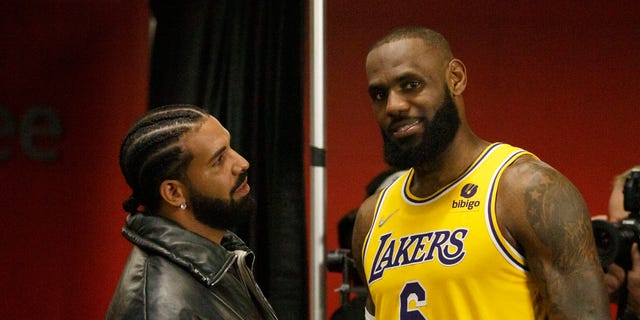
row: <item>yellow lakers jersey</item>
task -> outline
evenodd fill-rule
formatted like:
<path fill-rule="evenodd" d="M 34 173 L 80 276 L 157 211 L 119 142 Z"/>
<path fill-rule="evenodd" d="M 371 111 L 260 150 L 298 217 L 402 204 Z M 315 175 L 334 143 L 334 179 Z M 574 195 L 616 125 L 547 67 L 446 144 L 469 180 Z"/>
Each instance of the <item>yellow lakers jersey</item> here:
<path fill-rule="evenodd" d="M 486 148 L 464 174 L 429 197 L 422 198 L 411 195 L 410 188 L 414 170 L 410 170 L 381 192 L 375 208 L 375 216 L 363 248 L 363 261 L 366 278 L 375 307 L 375 319 L 427 319 L 431 320 L 456 319 L 542 319 L 536 309 L 536 295 L 530 281 L 524 259 L 504 238 L 496 222 L 495 206 L 497 189 L 503 170 L 520 156 L 530 153 L 503 143 L 494 143 Z"/>

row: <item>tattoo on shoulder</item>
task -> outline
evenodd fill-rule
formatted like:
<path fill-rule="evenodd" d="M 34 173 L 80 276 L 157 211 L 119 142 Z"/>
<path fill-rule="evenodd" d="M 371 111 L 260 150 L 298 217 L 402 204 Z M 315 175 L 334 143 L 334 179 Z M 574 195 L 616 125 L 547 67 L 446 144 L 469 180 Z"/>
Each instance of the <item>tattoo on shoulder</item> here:
<path fill-rule="evenodd" d="M 524 198 L 527 219 L 533 232 L 534 240 L 550 250 L 553 263 L 559 270 L 564 267 L 575 266 L 575 262 L 583 259 L 588 255 L 594 254 L 585 245 L 585 236 L 590 235 L 590 220 L 584 217 L 589 215 L 586 206 L 578 190 L 564 177 L 554 169 L 537 167 L 534 172 L 530 172 L 530 180 L 525 189 Z M 573 250 L 561 250 L 567 247 Z"/>

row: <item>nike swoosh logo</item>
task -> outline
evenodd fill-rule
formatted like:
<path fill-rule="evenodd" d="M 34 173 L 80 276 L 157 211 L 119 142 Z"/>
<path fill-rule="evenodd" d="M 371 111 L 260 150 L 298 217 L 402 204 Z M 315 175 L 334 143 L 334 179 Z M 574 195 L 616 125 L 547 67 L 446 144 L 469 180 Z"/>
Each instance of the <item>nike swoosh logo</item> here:
<path fill-rule="evenodd" d="M 397 212 L 398 212 L 398 209 L 395 210 L 385 217 L 381 218 L 379 221 L 379 227 L 382 227 L 385 222 L 390 218 Z"/>

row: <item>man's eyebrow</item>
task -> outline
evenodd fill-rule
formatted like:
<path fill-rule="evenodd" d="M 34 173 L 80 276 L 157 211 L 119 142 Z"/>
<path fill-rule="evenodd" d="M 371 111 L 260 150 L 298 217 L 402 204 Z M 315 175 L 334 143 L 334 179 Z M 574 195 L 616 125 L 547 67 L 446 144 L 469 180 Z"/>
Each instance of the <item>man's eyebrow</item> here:
<path fill-rule="evenodd" d="M 392 79 L 389 85 L 392 86 L 397 83 L 400 83 L 406 81 L 415 79 L 420 78 L 419 76 L 412 72 L 405 72 L 403 73 L 398 75 Z M 373 82 L 368 85 L 368 91 L 370 92 L 373 90 L 387 89 L 387 86 L 377 82 Z"/>
<path fill-rule="evenodd" d="M 370 93 L 372 93 L 379 90 L 385 89 L 385 87 L 383 85 L 375 83 L 371 83 L 367 88 L 367 91 Z"/>
<path fill-rule="evenodd" d="M 405 72 L 399 75 L 394 79 L 396 83 L 402 83 L 407 81 L 418 80 L 425 81 L 428 76 L 423 76 L 415 74 L 417 73 L 411 72 Z"/>
<path fill-rule="evenodd" d="M 210 164 L 215 162 L 216 160 L 227 148 L 228 147 L 224 146 L 216 151 L 210 158 L 208 162 Z"/>

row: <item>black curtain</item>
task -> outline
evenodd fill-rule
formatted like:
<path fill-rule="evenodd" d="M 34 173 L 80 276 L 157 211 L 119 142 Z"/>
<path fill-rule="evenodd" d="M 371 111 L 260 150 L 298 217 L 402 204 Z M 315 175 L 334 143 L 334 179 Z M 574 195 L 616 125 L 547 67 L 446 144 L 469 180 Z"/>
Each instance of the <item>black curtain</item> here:
<path fill-rule="evenodd" d="M 151 62 L 149 103 L 151 108 L 174 103 L 190 103 L 206 108 L 230 131 L 232 146 L 250 162 L 249 180 L 258 204 L 258 213 L 249 226 L 236 231 L 256 253 L 255 273 L 257 280 L 273 306 L 280 319 L 308 319 L 307 256 L 304 185 L 303 140 L 303 89 L 304 20 L 306 9 L 304 1 L 267 0 L 263 1 L 228 0 L 150 0 L 151 10 L 156 20 Z"/>

